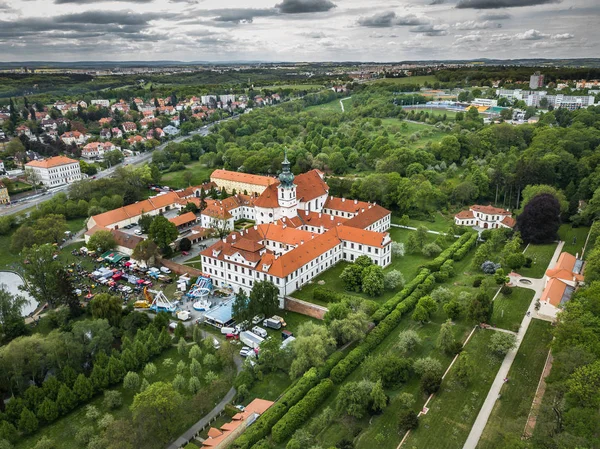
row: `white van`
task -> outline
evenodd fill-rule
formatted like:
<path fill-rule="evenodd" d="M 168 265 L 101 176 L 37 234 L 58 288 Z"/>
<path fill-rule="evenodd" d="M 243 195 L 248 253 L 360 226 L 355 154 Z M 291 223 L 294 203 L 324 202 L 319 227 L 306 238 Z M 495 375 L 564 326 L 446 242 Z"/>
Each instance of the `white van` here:
<path fill-rule="evenodd" d="M 232 334 L 236 334 L 238 333 L 235 328 L 231 327 L 222 327 L 220 330 L 222 335 Z"/>
<path fill-rule="evenodd" d="M 220 349 L 220 343 L 217 339 L 213 337 L 213 346 L 215 350 L 216 348 L 216 350 Z"/>
<path fill-rule="evenodd" d="M 168 268 L 163 266 L 163 267 L 160 268 L 160 271 L 166 274 L 170 274 L 171 272 L 172 271 Z"/>

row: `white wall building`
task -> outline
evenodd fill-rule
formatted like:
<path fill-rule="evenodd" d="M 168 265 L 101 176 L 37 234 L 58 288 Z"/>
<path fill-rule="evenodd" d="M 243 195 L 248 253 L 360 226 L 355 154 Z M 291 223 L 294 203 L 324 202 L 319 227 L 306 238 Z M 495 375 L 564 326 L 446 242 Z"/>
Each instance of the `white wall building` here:
<path fill-rule="evenodd" d="M 509 228 L 513 228 L 516 222 L 512 217 L 512 213 L 510 211 L 491 206 L 473 205 L 467 211 L 462 211 L 455 215 L 455 223 L 460 226 L 467 226 L 482 229 Z"/>
<path fill-rule="evenodd" d="M 79 162 L 75 160 L 62 156 L 58 156 L 47 159 L 31 161 L 25 165 L 26 170 L 29 169 L 36 173 L 39 180 L 42 184 L 48 187 L 53 187 L 78 181 L 82 179 Z"/>

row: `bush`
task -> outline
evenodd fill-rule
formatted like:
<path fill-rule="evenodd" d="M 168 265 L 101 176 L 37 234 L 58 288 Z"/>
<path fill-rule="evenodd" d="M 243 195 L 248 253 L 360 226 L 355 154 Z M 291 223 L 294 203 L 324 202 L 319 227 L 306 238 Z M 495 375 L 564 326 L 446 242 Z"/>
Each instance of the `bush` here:
<path fill-rule="evenodd" d="M 513 290 L 512 288 L 507 285 L 503 285 L 501 288 L 501 293 L 505 296 L 509 296 L 512 294 Z"/>
<path fill-rule="evenodd" d="M 422 251 L 423 255 L 427 257 L 431 257 L 436 256 L 442 252 L 442 251 L 441 247 L 437 244 L 433 242 L 427 244 L 423 246 Z"/>
<path fill-rule="evenodd" d="M 437 375 L 433 373 L 427 373 L 421 378 L 420 387 L 424 394 L 429 395 L 436 393 L 439 389 L 441 385 L 442 380 L 441 375 Z"/>
<path fill-rule="evenodd" d="M 486 274 L 492 275 L 496 273 L 496 272 L 500 267 L 500 265 L 488 260 L 484 262 L 481 266 L 481 270 Z"/>
<path fill-rule="evenodd" d="M 108 410 L 112 410 L 121 407 L 122 403 L 122 394 L 118 391 L 114 390 L 110 390 L 104 392 L 103 406 Z"/>
<path fill-rule="evenodd" d="M 497 354 L 500 356 L 504 356 L 512 349 L 516 346 L 516 335 L 510 334 L 503 332 L 495 332 L 492 336 L 488 347 L 492 352 Z"/>
<path fill-rule="evenodd" d="M 80 427 L 75 435 L 75 441 L 82 447 L 87 445 L 91 439 L 95 435 L 95 431 L 93 426 L 88 425 Z"/>
<path fill-rule="evenodd" d="M 342 296 L 335 292 L 334 290 L 320 286 L 317 286 L 313 291 L 313 299 L 316 301 L 320 301 L 326 303 L 333 303 L 341 301 Z"/>
<path fill-rule="evenodd" d="M 531 268 L 533 261 L 534 260 L 530 257 L 526 257 L 525 260 L 524 264 L 523 266 L 527 268 Z"/>
<path fill-rule="evenodd" d="M 57 447 L 54 441 L 47 437 L 48 436 L 43 436 L 40 440 L 39 439 L 33 448 L 34 449 L 54 449 Z"/>
<path fill-rule="evenodd" d="M 479 288 L 481 285 L 483 281 L 483 278 L 479 276 L 475 278 L 472 285 L 473 285 L 474 288 Z"/>
<path fill-rule="evenodd" d="M 398 428 L 400 432 L 404 433 L 408 431 L 408 430 L 412 430 L 417 428 L 419 423 L 417 415 L 412 409 L 404 409 L 399 412 L 398 421 Z"/>
<path fill-rule="evenodd" d="M 384 274 L 384 285 L 386 290 L 396 290 L 403 287 L 405 283 L 404 275 L 398 270 L 392 270 Z"/>

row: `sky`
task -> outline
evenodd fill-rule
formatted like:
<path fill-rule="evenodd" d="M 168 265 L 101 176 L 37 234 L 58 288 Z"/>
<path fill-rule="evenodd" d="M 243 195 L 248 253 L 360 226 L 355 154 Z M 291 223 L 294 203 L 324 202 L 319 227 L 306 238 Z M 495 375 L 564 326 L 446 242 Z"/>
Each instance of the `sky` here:
<path fill-rule="evenodd" d="M 390 62 L 406 60 L 548 58 L 600 57 L 600 0 L 178 0 L 0 0 L 0 61 L 141 61 L 168 60 L 191 61 L 362 61 Z"/>

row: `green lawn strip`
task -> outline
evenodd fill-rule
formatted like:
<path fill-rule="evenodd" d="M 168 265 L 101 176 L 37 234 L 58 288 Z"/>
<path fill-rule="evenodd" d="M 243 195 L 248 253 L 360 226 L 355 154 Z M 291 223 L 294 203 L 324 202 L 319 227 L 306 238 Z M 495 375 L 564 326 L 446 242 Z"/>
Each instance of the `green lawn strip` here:
<path fill-rule="evenodd" d="M 337 112 L 341 113 L 342 111 L 340 104 L 340 98 L 336 98 L 336 99 L 330 102 L 312 106 L 306 107 L 303 111 L 310 112 Z M 344 106 L 345 110 L 348 110 L 350 107 L 351 101 L 345 101 Z"/>
<path fill-rule="evenodd" d="M 589 227 L 580 227 L 574 228 L 569 224 L 562 224 L 559 229 L 559 239 L 565 242 L 562 250 L 572 254 L 581 256 L 582 251 L 586 241 L 586 239 L 590 229 Z M 586 250 L 586 251 L 590 250 L 591 246 Z"/>
<path fill-rule="evenodd" d="M 495 327 L 506 329 L 512 331 L 517 332 L 520 326 L 522 320 L 535 293 L 533 290 L 516 287 L 511 289 L 512 294 L 508 296 L 504 296 L 503 294 L 499 294 L 494 302 L 494 309 L 492 317 L 489 324 Z"/>
<path fill-rule="evenodd" d="M 47 436 L 63 449 L 81 449 L 81 445 L 74 440 L 74 436 L 81 427 L 89 425 L 93 426 L 97 433 L 101 433 L 96 421 L 88 420 L 85 416 L 87 405 L 92 405 L 98 408 L 102 416 L 106 413 L 110 413 L 116 419 L 131 419 L 131 413 L 128 407 L 132 404 L 135 393 L 125 389 L 120 385 L 108 389 L 121 391 L 124 404 L 117 410 L 107 410 L 103 405 L 103 395 L 99 394 L 86 404 L 79 407 L 69 414 L 42 428 L 34 434 L 21 440 L 15 445 L 15 449 L 29 449 L 35 446 L 36 442 L 43 436 Z M 152 383 L 159 381 L 171 382 L 176 374 L 176 364 L 183 359 L 189 365 L 189 360 L 187 356 L 183 357 L 179 356 L 176 348 L 172 347 L 151 361 L 157 366 L 157 375 L 148 380 Z M 176 430 L 173 435 L 174 439 L 202 417 L 194 413 L 194 396 L 185 393 L 183 409 L 187 411 L 180 421 Z M 166 358 L 172 359 L 174 363 L 169 367 L 164 367 L 162 363 Z M 200 379 L 204 388 L 207 392 L 211 387 L 205 384 L 204 379 Z M 189 380 L 189 373 L 185 373 L 186 380 Z M 153 445 L 153 447 L 160 447 L 160 445 Z M 141 372 L 139 377 L 143 378 Z"/>
<path fill-rule="evenodd" d="M 525 256 L 534 259 L 531 268 L 522 267 L 516 271 L 524 277 L 540 278 L 544 276 L 545 272 L 557 246 L 556 242 L 549 244 L 530 244 L 525 252 Z"/>
<path fill-rule="evenodd" d="M 477 449 L 492 449 L 503 446 L 503 439 L 508 438 L 520 438 L 524 430 L 543 368 L 545 364 L 552 338 L 552 326 L 550 322 L 534 319 L 530 324 L 514 360 L 508 375 L 509 382 L 503 385 L 501 392 L 501 399 L 497 401 L 494 407 L 478 445 Z"/>
<path fill-rule="evenodd" d="M 440 212 L 434 214 L 431 221 L 427 220 L 423 220 L 409 219 L 407 226 L 413 227 L 418 228 L 416 227 L 422 226 L 426 227 L 428 230 L 440 232 L 446 232 L 453 222 L 453 218 L 445 217 Z M 400 216 L 392 214 L 392 223 L 400 224 L 401 220 Z"/>
<path fill-rule="evenodd" d="M 413 449 L 458 449 L 462 448 L 498 370 L 501 364 L 502 359 L 491 355 L 488 346 L 494 331 L 476 330 L 465 349 L 476 364 L 469 387 L 461 387 L 454 379 L 454 374 L 452 369 L 444 380 L 441 389 L 429 403 L 429 410 L 427 414 L 420 417 L 418 428 L 410 434 L 403 447 Z"/>
<path fill-rule="evenodd" d="M 198 161 L 196 161 L 187 165 L 185 169 L 180 171 L 164 173 L 161 179 L 161 185 L 165 185 L 177 189 L 186 188 L 190 185 L 199 185 L 209 180 L 211 173 L 215 170 L 212 168 L 208 168 Z M 190 171 L 194 174 L 189 183 L 184 179 L 183 175 L 186 171 Z"/>
<path fill-rule="evenodd" d="M 327 306 L 327 304 L 317 301 L 313 299 L 313 290 L 323 282 L 322 286 L 334 290 L 339 293 L 360 297 L 364 299 L 371 299 L 381 304 L 394 296 L 398 292 L 384 292 L 381 296 L 373 298 L 361 293 L 349 292 L 345 290 L 344 285 L 340 278 L 341 272 L 350 264 L 347 262 L 339 262 L 338 264 L 324 272 L 311 282 L 295 292 L 291 296 L 305 301 Z M 399 270 L 404 276 L 407 283 L 415 277 L 421 265 L 434 259 L 428 258 L 419 253 L 416 254 L 407 254 L 402 257 L 393 258 L 390 265 L 383 270 L 386 272 L 393 270 Z M 398 228 L 392 228 L 388 231 L 393 241 L 406 243 L 410 234 L 415 231 Z M 427 243 L 432 242 L 438 237 L 433 234 L 428 234 Z"/>

